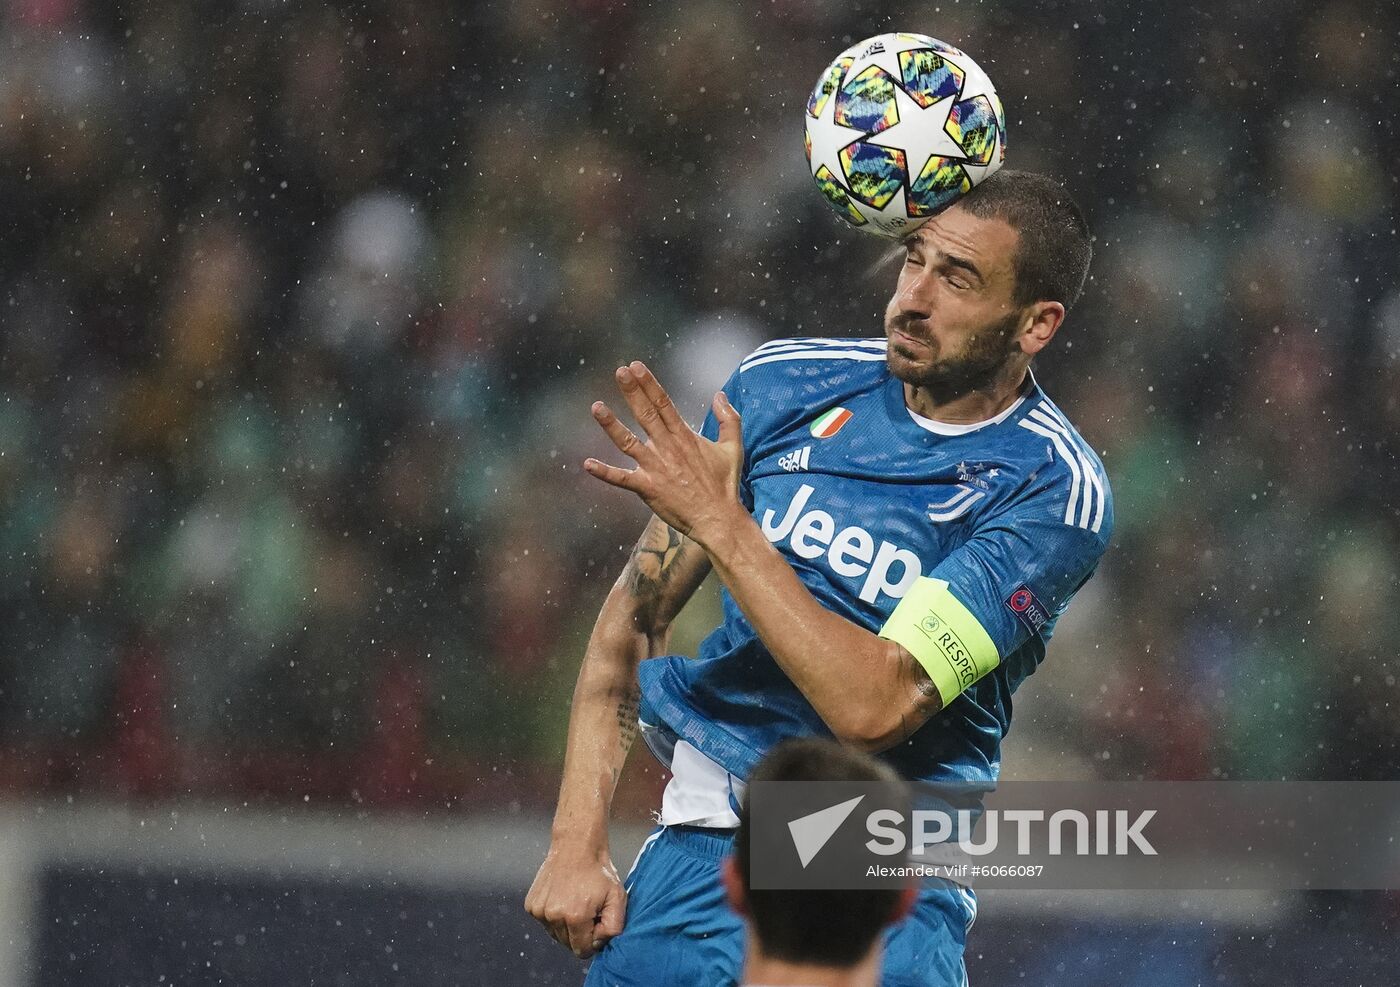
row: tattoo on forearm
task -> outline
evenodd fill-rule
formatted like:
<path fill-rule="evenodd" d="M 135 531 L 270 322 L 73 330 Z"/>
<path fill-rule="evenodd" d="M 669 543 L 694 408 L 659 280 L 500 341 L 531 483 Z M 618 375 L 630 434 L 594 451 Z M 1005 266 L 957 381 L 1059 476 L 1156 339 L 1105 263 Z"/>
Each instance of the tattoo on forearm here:
<path fill-rule="evenodd" d="M 667 582 L 684 544 L 683 536 L 668 525 L 653 525 L 648 528 L 634 550 L 630 561 L 631 585 L 634 592 L 640 594 L 657 590 Z"/>
<path fill-rule="evenodd" d="M 688 550 L 684 537 L 669 525 L 653 524 L 648 526 L 633 551 L 626 570 L 627 585 L 631 593 L 641 603 L 643 612 L 651 612 L 659 604 L 663 590 L 675 572 L 678 560 Z"/>
<path fill-rule="evenodd" d="M 941 696 L 925 668 L 911 655 L 905 654 L 910 664 L 915 687 L 923 699 L 933 702 L 935 711 L 943 707 Z M 918 722 L 911 722 L 909 716 L 901 711 L 900 718 L 900 740 L 906 739 L 927 721 L 927 716 L 920 716 Z"/>
<path fill-rule="evenodd" d="M 931 679 L 926 669 L 915 660 L 914 665 L 915 686 L 923 697 L 928 699 L 938 698 L 941 707 L 941 697 L 936 686 Z"/>
<path fill-rule="evenodd" d="M 616 714 L 619 731 L 621 751 L 624 755 L 630 750 L 638 731 L 638 723 L 640 699 L 640 689 L 636 686 L 631 686 L 618 704 L 616 710 Z"/>

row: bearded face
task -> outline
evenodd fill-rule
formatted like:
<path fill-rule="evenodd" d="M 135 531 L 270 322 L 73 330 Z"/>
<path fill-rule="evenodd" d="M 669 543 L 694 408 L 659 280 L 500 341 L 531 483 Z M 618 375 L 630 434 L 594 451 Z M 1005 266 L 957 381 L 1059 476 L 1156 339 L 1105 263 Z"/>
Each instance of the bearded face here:
<path fill-rule="evenodd" d="M 979 218 L 955 207 L 933 218 L 905 241 L 905 255 L 895 292 L 886 309 L 887 360 L 892 373 L 906 384 L 923 389 L 942 402 L 985 387 L 1025 357 L 1020 336 L 1028 317 L 1015 300 L 1015 259 L 1019 236 L 1008 224 L 1000 220 Z"/>
<path fill-rule="evenodd" d="M 889 343 L 887 359 L 892 372 L 904 382 L 941 396 L 952 397 L 985 388 L 1006 370 L 1008 362 L 1021 352 L 1014 336 L 1022 318 L 1019 312 L 1012 312 L 998 319 L 960 334 L 962 340 L 945 346 L 926 323 L 897 314 L 892 317 L 887 314 L 886 333 Z"/>

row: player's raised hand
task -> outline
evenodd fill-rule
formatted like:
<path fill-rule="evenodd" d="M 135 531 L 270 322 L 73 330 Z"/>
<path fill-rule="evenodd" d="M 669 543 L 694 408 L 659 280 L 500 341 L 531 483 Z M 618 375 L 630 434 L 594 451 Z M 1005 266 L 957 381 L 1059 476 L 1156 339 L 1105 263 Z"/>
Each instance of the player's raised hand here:
<path fill-rule="evenodd" d="M 690 429 L 655 376 L 639 361 L 616 371 L 617 384 L 633 415 L 647 436 L 644 441 L 623 424 L 603 401 L 593 403 L 592 414 L 620 451 L 636 461 L 636 468 L 629 470 L 589 459 L 583 465 L 588 472 L 607 483 L 637 493 L 661 519 L 702 546 L 734 520 L 735 510 L 744 511 L 737 496 L 743 457 L 741 417 L 722 392 L 717 393 L 712 406 L 719 424 L 719 437 L 714 443 Z"/>

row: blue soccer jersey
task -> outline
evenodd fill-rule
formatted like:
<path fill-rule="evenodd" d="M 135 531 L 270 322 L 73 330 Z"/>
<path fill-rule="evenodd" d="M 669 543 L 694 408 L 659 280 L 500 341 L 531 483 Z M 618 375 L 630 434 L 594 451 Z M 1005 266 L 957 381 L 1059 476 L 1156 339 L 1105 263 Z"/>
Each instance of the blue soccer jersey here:
<path fill-rule="evenodd" d="M 880 755 L 908 779 L 993 785 L 998 775 L 1001 741 L 1009 727 L 1014 689 L 1040 664 L 1057 619 L 1094 571 L 1114 525 L 1112 499 L 1101 462 L 1031 377 L 1018 401 L 992 420 L 962 427 L 921 418 L 905 406 L 902 383 L 886 367 L 884 339 L 800 339 L 769 342 L 745 358 L 723 388 L 743 420 L 745 462 L 739 495 L 767 536 L 822 605 L 876 633 L 919 576 L 943 580 L 994 642 L 1001 661 L 907 739 Z M 722 624 L 704 640 L 695 659 L 672 655 L 642 661 L 639 672 L 649 741 L 664 761 L 668 740 L 683 739 L 733 774 L 744 779 L 764 753 L 786 736 L 831 735 L 819 715 L 781 670 L 726 588 Z M 700 432 L 716 439 L 717 422 L 711 413 Z"/>

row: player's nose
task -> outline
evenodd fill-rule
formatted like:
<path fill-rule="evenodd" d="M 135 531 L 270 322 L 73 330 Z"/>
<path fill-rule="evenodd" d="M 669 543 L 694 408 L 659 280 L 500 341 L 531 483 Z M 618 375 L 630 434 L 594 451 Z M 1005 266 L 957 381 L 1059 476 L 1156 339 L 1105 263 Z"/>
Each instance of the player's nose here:
<path fill-rule="evenodd" d="M 933 281 L 928 275 L 928 271 L 920 271 L 916 275 L 903 279 L 896 293 L 895 306 L 900 315 L 910 319 L 929 319 L 933 314 L 935 299 L 933 288 Z"/>

